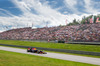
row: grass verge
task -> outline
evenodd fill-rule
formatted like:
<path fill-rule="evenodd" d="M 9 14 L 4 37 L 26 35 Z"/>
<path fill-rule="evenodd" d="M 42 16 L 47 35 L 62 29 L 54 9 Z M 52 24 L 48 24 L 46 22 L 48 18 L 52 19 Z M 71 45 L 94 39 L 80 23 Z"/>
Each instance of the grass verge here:
<path fill-rule="evenodd" d="M 95 65 L 89 64 L 77 62 L 63 60 L 50 58 L 38 56 L 31 55 L 18 53 L 14 52 L 12 52 L 0 50 L 0 66 L 42 66 L 40 65 L 45 66 L 97 66 Z"/>
<path fill-rule="evenodd" d="M 85 51 L 89 51 L 96 52 L 100 52 L 100 46 L 94 45 L 87 45 L 73 44 L 66 44 L 58 43 L 54 43 L 40 42 L 34 42 L 24 41 L 10 40 L 0 40 L 0 43 L 3 44 L 17 45 L 26 46 L 40 47 L 47 48 L 63 49 L 76 50 Z"/>

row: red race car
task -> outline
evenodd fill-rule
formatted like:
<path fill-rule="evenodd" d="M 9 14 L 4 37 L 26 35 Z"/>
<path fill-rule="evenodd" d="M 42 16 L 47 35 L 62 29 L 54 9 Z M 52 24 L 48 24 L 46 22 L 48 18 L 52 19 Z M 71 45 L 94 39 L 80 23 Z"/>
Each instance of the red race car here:
<path fill-rule="evenodd" d="M 41 54 L 48 54 L 46 52 L 39 50 L 38 50 L 35 48 L 28 48 L 27 51 L 28 52 L 36 53 Z"/>

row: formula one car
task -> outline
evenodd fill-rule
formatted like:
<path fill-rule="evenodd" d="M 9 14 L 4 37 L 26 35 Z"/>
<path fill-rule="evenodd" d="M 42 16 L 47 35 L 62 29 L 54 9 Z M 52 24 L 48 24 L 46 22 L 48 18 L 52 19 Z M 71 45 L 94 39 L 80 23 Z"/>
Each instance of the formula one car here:
<path fill-rule="evenodd" d="M 48 54 L 46 52 L 39 50 L 38 50 L 35 48 L 28 48 L 27 51 L 28 52 L 36 53 L 41 54 Z"/>

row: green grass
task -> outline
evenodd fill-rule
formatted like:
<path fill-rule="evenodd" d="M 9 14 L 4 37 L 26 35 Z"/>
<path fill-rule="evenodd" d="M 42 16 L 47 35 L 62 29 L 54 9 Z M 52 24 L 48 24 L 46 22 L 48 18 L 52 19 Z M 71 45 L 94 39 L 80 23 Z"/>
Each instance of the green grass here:
<path fill-rule="evenodd" d="M 31 55 L 18 53 L 14 52 L 12 52 L 0 50 L 0 66 L 97 66 L 95 65 L 89 64 L 77 62 L 63 60 L 50 58 L 38 56 Z"/>
<path fill-rule="evenodd" d="M 87 45 L 73 44 L 68 44 L 58 43 L 54 43 L 40 42 L 34 42 L 24 41 L 10 40 L 0 40 L 0 43 L 3 44 L 17 45 L 26 46 L 40 47 L 49 48 L 62 49 L 76 50 L 85 51 L 99 52 L 100 52 L 100 46 L 96 45 Z"/>

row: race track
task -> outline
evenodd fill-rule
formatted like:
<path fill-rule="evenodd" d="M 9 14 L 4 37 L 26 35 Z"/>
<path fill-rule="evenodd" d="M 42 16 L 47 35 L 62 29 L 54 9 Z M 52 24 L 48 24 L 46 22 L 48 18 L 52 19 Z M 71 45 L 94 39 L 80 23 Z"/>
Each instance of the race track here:
<path fill-rule="evenodd" d="M 21 49 L 8 47 L 4 47 L 0 46 L 0 50 L 10 51 L 15 52 L 27 54 L 35 55 L 47 57 L 59 59 L 73 61 L 78 62 L 87 63 L 91 64 L 100 65 L 100 58 L 96 58 L 88 57 L 81 56 L 71 55 L 64 54 L 56 53 L 47 52 L 47 54 L 39 54 L 27 52 L 26 51 L 25 49 Z"/>

